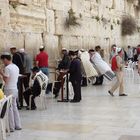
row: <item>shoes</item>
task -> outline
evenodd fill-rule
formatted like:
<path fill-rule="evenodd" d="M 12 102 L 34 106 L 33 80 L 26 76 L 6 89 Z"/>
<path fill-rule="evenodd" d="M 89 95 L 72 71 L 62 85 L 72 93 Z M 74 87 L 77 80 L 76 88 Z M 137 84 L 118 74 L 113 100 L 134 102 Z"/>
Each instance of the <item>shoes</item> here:
<path fill-rule="evenodd" d="M 16 128 L 14 129 L 16 130 L 22 130 L 22 128 L 18 127 Z"/>
<path fill-rule="evenodd" d="M 126 94 L 119 94 L 119 96 L 129 96 Z"/>
<path fill-rule="evenodd" d="M 80 102 L 80 100 L 71 100 L 70 103 L 76 103 Z"/>
<path fill-rule="evenodd" d="M 29 110 L 30 109 L 28 105 L 26 108 L 26 110 Z"/>
<path fill-rule="evenodd" d="M 112 92 L 110 91 L 107 92 L 113 97 L 114 96 Z"/>
<path fill-rule="evenodd" d="M 14 130 L 12 129 L 10 129 L 10 132 L 14 132 Z"/>
<path fill-rule="evenodd" d="M 55 94 L 54 98 L 57 98 L 59 95 L 60 94 Z"/>
<path fill-rule="evenodd" d="M 35 106 L 36 107 L 31 107 L 31 110 L 36 110 L 37 107 Z"/>

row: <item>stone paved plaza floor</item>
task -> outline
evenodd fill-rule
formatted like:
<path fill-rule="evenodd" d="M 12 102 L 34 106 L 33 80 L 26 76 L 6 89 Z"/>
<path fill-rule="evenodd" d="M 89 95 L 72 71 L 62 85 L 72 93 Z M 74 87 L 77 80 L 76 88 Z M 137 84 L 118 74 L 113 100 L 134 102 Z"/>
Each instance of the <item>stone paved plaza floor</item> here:
<path fill-rule="evenodd" d="M 91 85 L 87 87 L 82 88 L 82 94 L 83 98 L 80 103 L 59 103 L 55 100 L 47 96 L 47 110 L 43 111 L 38 110 L 34 111 L 21 110 L 20 113 L 21 118 L 23 127 L 22 131 L 16 131 L 6 138 L 9 140 L 140 140 L 140 79 L 135 74 L 135 79 L 129 78 L 127 77 L 125 80 L 125 92 L 129 95 L 126 97 L 119 97 L 117 91 L 114 97 L 109 96 L 107 92 L 110 87 L 111 83 L 106 81 L 103 86 L 93 86 Z"/>

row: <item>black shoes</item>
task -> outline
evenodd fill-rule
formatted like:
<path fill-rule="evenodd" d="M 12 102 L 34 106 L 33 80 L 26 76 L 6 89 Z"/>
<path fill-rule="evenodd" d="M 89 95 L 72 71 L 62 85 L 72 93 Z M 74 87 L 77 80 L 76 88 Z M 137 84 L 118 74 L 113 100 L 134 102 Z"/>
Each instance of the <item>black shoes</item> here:
<path fill-rule="evenodd" d="M 22 128 L 18 127 L 16 128 L 14 129 L 16 130 L 22 130 Z"/>
<path fill-rule="evenodd" d="M 70 103 L 76 103 L 80 102 L 80 100 L 71 100 Z"/>
<path fill-rule="evenodd" d="M 37 107 L 35 106 L 36 107 L 31 107 L 31 110 L 36 110 Z"/>
<path fill-rule="evenodd" d="M 110 91 L 107 92 L 113 97 L 114 96 L 112 92 Z"/>
<path fill-rule="evenodd" d="M 119 94 L 119 96 L 127 96 L 127 94 Z"/>
<path fill-rule="evenodd" d="M 36 107 L 31 107 L 31 110 L 36 110 L 37 107 L 35 106 Z M 26 110 L 30 110 L 29 105 L 28 107 L 27 105 Z"/>

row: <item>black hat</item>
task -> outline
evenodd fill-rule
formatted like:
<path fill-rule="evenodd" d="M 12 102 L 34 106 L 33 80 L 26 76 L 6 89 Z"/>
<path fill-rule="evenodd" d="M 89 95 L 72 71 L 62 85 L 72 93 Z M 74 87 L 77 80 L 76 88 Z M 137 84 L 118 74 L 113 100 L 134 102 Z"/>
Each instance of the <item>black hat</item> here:
<path fill-rule="evenodd" d="M 39 70 L 39 68 L 38 67 L 34 67 L 30 70 L 32 70 L 32 72 L 38 72 Z"/>
<path fill-rule="evenodd" d="M 74 56 L 75 55 L 75 51 L 70 50 L 69 53 L 70 56 Z"/>

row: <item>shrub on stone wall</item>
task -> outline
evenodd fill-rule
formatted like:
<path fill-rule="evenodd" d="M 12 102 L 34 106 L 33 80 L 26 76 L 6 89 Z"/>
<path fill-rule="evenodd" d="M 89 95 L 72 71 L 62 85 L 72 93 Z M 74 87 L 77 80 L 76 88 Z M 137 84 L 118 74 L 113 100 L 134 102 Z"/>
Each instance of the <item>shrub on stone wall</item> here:
<path fill-rule="evenodd" d="M 131 16 L 124 16 L 122 19 L 121 27 L 122 29 L 122 34 L 123 36 L 127 35 L 131 35 L 135 33 L 137 26 L 135 19 Z"/>
<path fill-rule="evenodd" d="M 80 26 L 80 22 L 79 24 L 78 19 L 75 15 L 75 11 L 74 13 L 72 9 L 71 8 L 68 12 L 68 18 L 66 18 L 65 25 L 66 28 L 70 28 L 71 26 L 75 27 L 73 26 Z"/>

